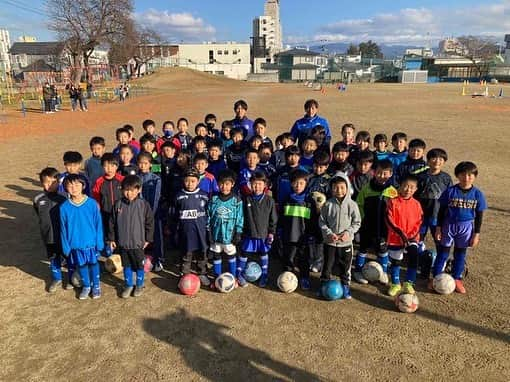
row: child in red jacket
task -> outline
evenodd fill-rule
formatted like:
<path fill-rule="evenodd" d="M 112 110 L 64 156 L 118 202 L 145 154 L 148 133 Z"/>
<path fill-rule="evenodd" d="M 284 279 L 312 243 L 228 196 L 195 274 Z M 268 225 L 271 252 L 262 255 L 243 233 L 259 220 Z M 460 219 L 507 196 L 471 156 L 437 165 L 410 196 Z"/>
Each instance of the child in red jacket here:
<path fill-rule="evenodd" d="M 390 270 L 391 278 L 391 283 L 387 294 L 391 296 L 396 296 L 402 289 L 400 282 L 400 267 L 405 252 L 407 256 L 407 272 L 403 292 L 413 294 L 415 293 L 413 285 L 416 280 L 418 256 L 418 251 L 419 233 L 423 215 L 422 209 L 420 204 L 413 196 L 418 187 L 418 179 L 412 175 L 408 175 L 401 183 L 398 191 L 400 195 L 396 198 L 388 200 L 387 205 L 387 210 L 386 221 L 388 228 L 388 236 L 387 243 L 392 266 Z"/>

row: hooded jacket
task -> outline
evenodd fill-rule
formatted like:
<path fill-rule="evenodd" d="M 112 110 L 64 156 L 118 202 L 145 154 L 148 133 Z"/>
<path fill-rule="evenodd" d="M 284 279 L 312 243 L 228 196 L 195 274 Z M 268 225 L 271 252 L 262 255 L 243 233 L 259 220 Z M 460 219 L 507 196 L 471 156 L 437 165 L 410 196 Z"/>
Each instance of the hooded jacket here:
<path fill-rule="evenodd" d="M 319 226 L 326 244 L 331 246 L 340 247 L 348 247 L 352 245 L 352 241 L 356 232 L 358 231 L 361 225 L 361 215 L 357 203 L 351 199 L 351 192 L 349 183 L 347 178 L 342 175 L 337 175 L 347 181 L 347 192 L 342 201 L 335 197 L 328 199 L 323 207 L 322 207 L 319 220 Z M 349 234 L 349 240 L 341 242 L 342 241 L 331 242 L 328 237 L 330 234 L 340 234 L 346 232 Z"/>

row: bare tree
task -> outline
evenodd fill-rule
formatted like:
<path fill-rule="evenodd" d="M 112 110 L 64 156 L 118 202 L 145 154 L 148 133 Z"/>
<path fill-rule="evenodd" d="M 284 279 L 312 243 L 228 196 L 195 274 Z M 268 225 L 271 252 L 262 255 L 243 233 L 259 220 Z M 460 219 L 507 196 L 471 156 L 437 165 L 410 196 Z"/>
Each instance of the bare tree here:
<path fill-rule="evenodd" d="M 475 59 L 489 60 L 493 58 L 498 52 L 498 45 L 493 39 L 484 37 L 472 36 L 462 36 L 457 38 L 460 43 L 467 49 L 468 53 L 467 53 L 470 58 Z"/>
<path fill-rule="evenodd" d="M 114 36 L 123 32 L 124 24 L 130 17 L 133 7 L 133 0 L 46 0 L 46 5 L 49 18 L 49 28 L 55 32 L 61 41 L 66 42 L 71 60 L 71 76 L 73 81 L 79 81 L 82 75 L 83 69 L 88 67 L 88 61 L 94 50 L 98 46 L 109 41 Z"/>

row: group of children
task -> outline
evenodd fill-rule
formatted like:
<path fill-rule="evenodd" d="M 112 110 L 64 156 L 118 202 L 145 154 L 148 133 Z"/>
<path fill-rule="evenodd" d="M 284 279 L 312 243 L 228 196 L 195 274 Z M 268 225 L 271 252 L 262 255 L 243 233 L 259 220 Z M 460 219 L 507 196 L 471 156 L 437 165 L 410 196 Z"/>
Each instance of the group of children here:
<path fill-rule="evenodd" d="M 194 262 L 202 285 L 214 287 L 209 275 L 208 264 L 212 266 L 213 278 L 223 273 L 223 254 L 227 259 L 227 270 L 235 276 L 239 286 L 247 286 L 244 270 L 250 256 L 259 261 L 262 273 L 258 282 L 261 287 L 268 285 L 270 256 L 281 260 L 285 270 L 299 273 L 299 285 L 304 290 L 311 289 L 310 274 L 320 272 L 322 281 L 331 279 L 337 264 L 345 298 L 350 299 L 351 266 L 354 279 L 361 284 L 368 283 L 362 272 L 369 249 L 375 253 L 383 271 L 381 282 L 389 285 L 388 294 L 394 296 L 403 291 L 413 294 L 418 270 L 425 279 L 443 272 L 450 250 L 454 246 L 452 273 L 458 293 L 466 293 L 462 280 L 467 248 L 478 244 L 483 213 L 487 206 L 483 193 L 473 185 L 478 172 L 473 162 L 461 162 L 455 167 L 456 185 L 442 169 L 448 154 L 438 147 L 425 153 L 426 145 L 422 138 L 408 141 L 405 133 L 395 133 L 391 138 L 392 152 L 385 134 L 375 134 L 372 152 L 370 132 L 357 130 L 351 123 L 341 128 L 342 140 L 330 146 L 331 134 L 327 120 L 318 115 L 318 102 L 310 99 L 304 104 L 305 116 L 295 123 L 290 132 L 279 135 L 274 144 L 266 134 L 267 124 L 263 117 L 252 121 L 247 116 L 248 104 L 241 100 L 234 104 L 235 118 L 222 123 L 221 130 L 216 128 L 216 117 L 209 113 L 195 128 L 195 137 L 188 133 L 188 121 L 184 118 L 162 123 L 162 136 L 157 135 L 155 122 L 147 119 L 142 125 L 145 132 L 139 140 L 134 140 L 134 127 L 127 125 L 116 130 L 117 147 L 110 153 L 105 153 L 105 140 L 97 136 L 90 140 L 91 157 L 85 161 L 82 172 L 82 155 L 69 150 L 63 156 L 65 171 L 61 174 L 54 168 L 42 169 L 40 178 L 44 191 L 33 200 L 39 217 L 42 237 L 46 245 L 52 276 L 49 292 L 54 292 L 62 283 L 61 267 L 64 259 L 68 269 L 67 289 L 76 285 L 75 270 L 80 275 L 82 287 L 79 299 L 101 297 L 98 257 L 120 254 L 124 271 L 125 286 L 121 297 L 141 296 L 144 283 L 144 264 L 147 253 L 151 253 L 154 272 L 163 270 L 165 249 L 174 248 L 181 252 L 181 274 L 190 274 Z M 424 246 L 428 230 L 432 234 L 437 253 L 436 259 Z M 400 280 L 400 266 L 405 260 L 407 269 L 402 287 Z M 354 244 L 360 247 L 354 257 Z"/>

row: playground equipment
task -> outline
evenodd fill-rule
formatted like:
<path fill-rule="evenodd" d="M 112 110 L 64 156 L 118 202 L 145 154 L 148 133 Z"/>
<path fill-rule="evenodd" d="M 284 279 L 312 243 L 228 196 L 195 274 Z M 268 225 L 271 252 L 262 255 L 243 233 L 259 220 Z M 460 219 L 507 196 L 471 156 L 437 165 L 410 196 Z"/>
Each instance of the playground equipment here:
<path fill-rule="evenodd" d="M 467 81 L 463 81 L 461 96 L 471 96 L 472 98 L 483 97 L 500 98 L 504 98 L 504 94 L 503 87 L 500 87 L 499 91 L 496 96 L 494 92 L 489 94 L 489 85 L 487 81 L 483 80 L 478 83 L 474 86 L 479 86 L 477 89 L 470 93 L 470 82 L 466 80 Z M 491 84 L 496 85 L 498 82 L 491 82 Z"/>

